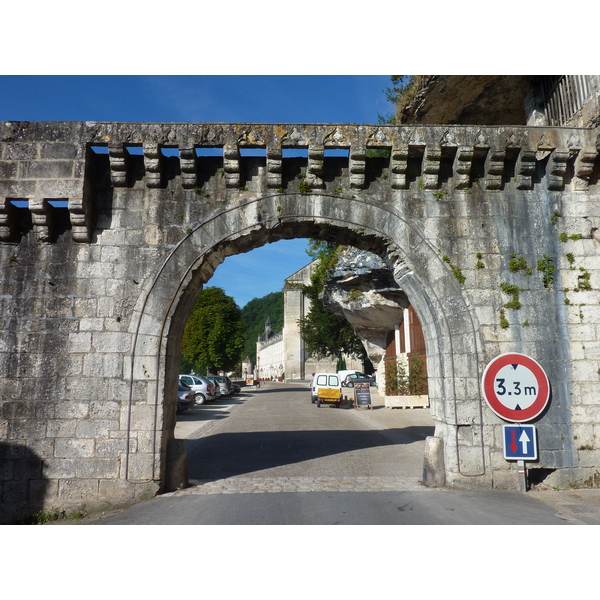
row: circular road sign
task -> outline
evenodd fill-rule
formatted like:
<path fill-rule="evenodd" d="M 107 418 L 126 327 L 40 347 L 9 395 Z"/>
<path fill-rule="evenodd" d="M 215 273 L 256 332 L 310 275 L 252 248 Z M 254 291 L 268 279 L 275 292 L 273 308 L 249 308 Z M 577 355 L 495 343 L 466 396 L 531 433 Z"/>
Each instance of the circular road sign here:
<path fill-rule="evenodd" d="M 525 355 L 516 353 L 507 353 L 497 357 L 488 364 L 483 374 L 482 381 L 483 394 L 491 410 L 502 419 L 512 422 L 526 422 L 532 420 L 541 414 L 546 407 L 550 397 L 550 388 L 547 376 L 542 367 L 533 359 Z"/>

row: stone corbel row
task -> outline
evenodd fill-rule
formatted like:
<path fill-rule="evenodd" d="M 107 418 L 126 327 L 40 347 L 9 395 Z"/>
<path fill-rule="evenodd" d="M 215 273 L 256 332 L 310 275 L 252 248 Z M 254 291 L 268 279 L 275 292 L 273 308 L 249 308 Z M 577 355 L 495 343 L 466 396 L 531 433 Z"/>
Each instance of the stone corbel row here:
<path fill-rule="evenodd" d="M 112 143 L 108 148 L 111 182 L 114 187 L 125 187 L 127 183 L 127 176 L 129 157 L 124 143 Z M 161 186 L 163 162 L 159 144 L 143 144 L 146 187 L 157 188 Z M 240 147 L 234 143 L 226 143 L 223 147 L 225 183 L 227 188 L 239 188 L 241 182 L 240 169 Z M 311 189 L 321 189 L 325 187 L 322 179 L 324 160 L 324 146 L 310 146 L 308 150 L 308 164 L 306 181 Z M 197 185 L 197 157 L 194 148 L 179 148 L 182 187 L 190 189 Z M 267 165 L 267 187 L 279 189 L 282 185 L 282 150 L 280 146 L 270 145 L 266 149 Z M 359 190 L 365 186 L 365 148 L 352 148 L 350 152 L 350 186 Z"/>
<path fill-rule="evenodd" d="M 454 150 L 453 176 L 455 189 L 466 189 L 470 186 L 472 166 L 476 157 L 482 157 L 485 153 L 485 189 L 490 190 L 499 190 L 502 186 L 508 152 L 504 149 L 469 146 L 460 146 L 453 148 L 446 146 L 414 146 L 405 145 L 392 148 L 390 163 L 392 189 L 405 189 L 409 188 L 408 169 L 409 156 L 422 156 L 421 185 L 424 189 L 437 189 L 440 184 L 439 180 L 440 166 L 445 151 L 448 156 Z M 596 148 L 572 149 L 568 150 L 549 148 L 536 150 L 520 148 L 518 152 L 515 174 L 516 185 L 519 190 L 533 190 L 533 181 L 539 152 L 542 157 L 550 156 L 548 164 L 548 189 L 553 190 L 563 190 L 569 162 L 575 155 L 575 190 L 583 191 L 587 189 L 599 153 Z"/>
<path fill-rule="evenodd" d="M 518 153 L 515 175 L 517 189 L 532 190 L 537 161 L 548 157 L 548 189 L 563 190 L 569 162 L 575 156 L 575 189 L 581 191 L 587 190 L 599 149 L 593 147 L 558 149 L 549 147 L 527 148 L 493 148 L 486 146 L 464 146 L 420 144 L 406 144 L 392 147 L 390 162 L 392 189 L 407 189 L 409 185 L 408 176 L 409 156 L 422 156 L 421 180 L 420 185 L 425 189 L 437 189 L 440 185 L 439 177 L 442 158 L 454 156 L 452 171 L 455 189 L 467 189 L 471 182 L 471 172 L 474 159 L 485 157 L 485 189 L 498 191 L 502 187 L 507 158 Z M 235 189 L 241 186 L 240 161 L 240 145 L 236 142 L 230 142 L 223 145 L 225 187 Z M 159 144 L 144 144 L 144 160 L 147 188 L 161 187 L 162 157 Z M 112 184 L 116 187 L 127 185 L 128 156 L 124 144 L 109 145 L 109 159 Z M 312 189 L 323 189 L 324 145 L 313 145 L 308 147 L 308 164 L 305 183 Z M 267 187 L 274 189 L 282 187 L 282 149 L 278 143 L 273 143 L 266 148 L 266 171 Z M 349 160 L 350 188 L 361 189 L 365 188 L 366 158 L 366 147 L 357 145 L 350 148 Z M 185 189 L 197 186 L 198 159 L 194 148 L 179 148 L 182 184 Z"/>
<path fill-rule="evenodd" d="M 49 201 L 53 199 L 41 198 L 29 198 L 28 203 L 28 208 L 31 214 L 34 236 L 39 243 L 51 243 L 54 224 L 54 208 Z M 83 198 L 68 198 L 68 207 L 72 236 L 75 242 L 84 243 L 89 242 L 91 237 L 92 213 L 90 202 Z M 8 198 L 0 198 L 0 242 L 14 242 L 16 237 L 16 231 L 17 209 Z"/>

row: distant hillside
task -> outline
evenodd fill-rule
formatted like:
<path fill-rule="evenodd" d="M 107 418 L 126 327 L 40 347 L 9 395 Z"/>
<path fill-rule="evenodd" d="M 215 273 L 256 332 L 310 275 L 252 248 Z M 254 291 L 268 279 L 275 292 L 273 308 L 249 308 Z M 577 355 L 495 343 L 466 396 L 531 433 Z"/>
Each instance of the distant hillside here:
<path fill-rule="evenodd" d="M 283 292 L 273 292 L 261 298 L 256 298 L 247 303 L 242 309 L 242 317 L 246 325 L 246 334 L 245 355 L 249 356 L 253 364 L 256 364 L 256 344 L 257 340 L 264 332 L 265 324 L 267 317 L 271 319 L 271 325 L 273 332 L 278 333 L 283 330 L 284 317 Z"/>

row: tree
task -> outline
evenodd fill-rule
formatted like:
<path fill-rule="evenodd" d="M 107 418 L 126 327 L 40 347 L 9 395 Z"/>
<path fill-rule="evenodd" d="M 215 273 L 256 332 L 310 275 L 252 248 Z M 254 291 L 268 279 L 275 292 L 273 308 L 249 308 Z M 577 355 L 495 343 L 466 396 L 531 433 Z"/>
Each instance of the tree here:
<path fill-rule="evenodd" d="M 339 246 L 333 243 L 311 240 L 307 252 L 314 260 L 318 258 L 319 262 L 311 278 L 311 283 L 303 287 L 305 295 L 310 299 L 311 305 L 310 312 L 304 317 L 298 320 L 301 335 L 305 343 L 305 348 L 308 353 L 337 357 L 339 363 L 343 354 L 354 355 L 364 361 L 367 357 L 363 344 L 348 321 L 334 314 L 326 308 L 320 298 L 323 287 L 323 281 L 326 277 L 329 270 L 334 267 L 343 246 Z"/>
<path fill-rule="evenodd" d="M 305 343 L 305 349 L 310 354 L 319 354 L 329 356 L 334 356 L 341 360 L 342 354 L 354 355 L 364 360 L 366 353 L 361 342 L 349 322 L 326 309 L 319 297 L 319 284 L 314 282 L 304 287 L 305 295 L 311 300 L 311 306 L 309 314 L 299 320 L 300 333 Z"/>
<path fill-rule="evenodd" d="M 233 370 L 242 358 L 245 339 L 245 325 L 241 315 L 241 311 L 233 299 L 225 294 L 224 289 L 217 287 L 207 287 L 200 294 L 186 324 L 182 342 L 182 357 L 199 370 L 206 370 L 210 375 L 220 370 L 227 371 Z"/>

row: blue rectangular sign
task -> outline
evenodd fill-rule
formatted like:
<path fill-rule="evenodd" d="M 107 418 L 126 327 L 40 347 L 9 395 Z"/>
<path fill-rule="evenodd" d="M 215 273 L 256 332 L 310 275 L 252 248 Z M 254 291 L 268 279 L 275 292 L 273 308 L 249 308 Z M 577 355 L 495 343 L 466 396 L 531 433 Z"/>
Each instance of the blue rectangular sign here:
<path fill-rule="evenodd" d="M 537 433 L 534 425 L 528 425 L 519 424 L 515 425 L 503 425 L 504 452 L 504 458 L 508 460 L 537 460 Z"/>

